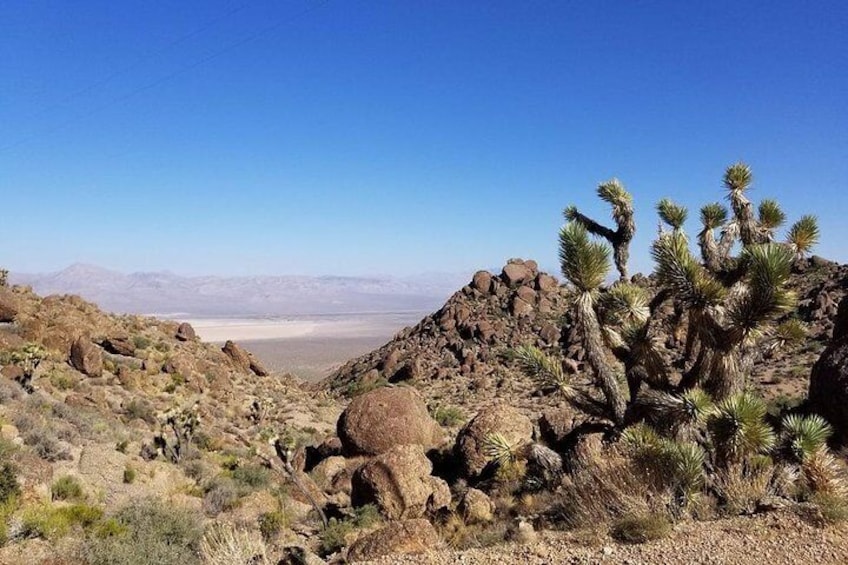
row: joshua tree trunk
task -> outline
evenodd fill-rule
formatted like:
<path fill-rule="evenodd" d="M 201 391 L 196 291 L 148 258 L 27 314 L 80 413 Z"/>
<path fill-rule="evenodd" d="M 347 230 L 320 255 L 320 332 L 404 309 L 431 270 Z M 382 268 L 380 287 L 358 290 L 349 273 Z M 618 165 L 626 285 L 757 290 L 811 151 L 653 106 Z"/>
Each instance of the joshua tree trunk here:
<path fill-rule="evenodd" d="M 593 307 L 593 299 L 590 293 L 584 291 L 577 301 L 577 322 L 580 327 L 587 361 L 594 371 L 598 384 L 604 393 L 611 411 L 613 421 L 617 424 L 623 423 L 626 405 L 620 384 L 608 360 L 604 349 L 600 325 Z"/>
<path fill-rule="evenodd" d="M 698 236 L 701 253 L 702 258 L 707 269 L 713 273 L 717 273 L 722 268 L 722 261 L 720 251 L 719 244 L 716 240 L 712 229 L 704 229 Z"/>

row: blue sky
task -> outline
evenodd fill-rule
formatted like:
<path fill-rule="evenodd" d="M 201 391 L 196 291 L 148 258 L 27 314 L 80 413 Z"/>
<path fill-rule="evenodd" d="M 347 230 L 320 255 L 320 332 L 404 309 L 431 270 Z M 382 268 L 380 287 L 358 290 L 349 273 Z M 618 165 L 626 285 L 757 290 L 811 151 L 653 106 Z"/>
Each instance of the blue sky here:
<path fill-rule="evenodd" d="M 844 2 L 501 2 L 325 1 L 81 2 L 11 0 L 0 4 L 0 189 L 4 212 L 0 230 L 0 263 L 16 271 L 49 271 L 80 260 L 124 271 L 169 269 L 183 274 L 353 274 L 463 271 L 500 265 L 511 256 L 528 257 L 554 269 L 561 210 L 570 202 L 605 222 L 609 211 L 593 197 L 597 183 L 618 176 L 635 195 L 639 231 L 632 248 L 631 271 L 651 269 L 648 246 L 656 230 L 655 202 L 666 195 L 690 206 L 690 231 L 696 230 L 697 206 L 720 198 L 723 167 L 742 158 L 755 169 L 753 198 L 776 197 L 793 219 L 806 212 L 819 215 L 823 236 L 820 254 L 846 262 L 848 184 L 848 4 Z"/>

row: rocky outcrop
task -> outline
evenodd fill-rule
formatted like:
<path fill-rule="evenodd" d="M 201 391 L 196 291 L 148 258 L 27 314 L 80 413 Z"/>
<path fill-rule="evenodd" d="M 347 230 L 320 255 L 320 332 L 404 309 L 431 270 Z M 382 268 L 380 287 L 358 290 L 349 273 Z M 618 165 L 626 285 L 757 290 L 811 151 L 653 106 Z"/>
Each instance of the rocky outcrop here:
<path fill-rule="evenodd" d="M 18 300 L 10 289 L 4 287 L 0 287 L 0 323 L 8 323 L 14 321 L 19 311 L 19 304 Z"/>
<path fill-rule="evenodd" d="M 106 352 L 113 354 L 125 356 L 133 356 L 135 352 L 135 348 L 132 342 L 128 336 L 117 336 L 104 339 L 100 344 Z"/>
<path fill-rule="evenodd" d="M 352 480 L 351 501 L 354 506 L 361 506 L 374 503 L 388 519 L 416 518 L 449 505 L 451 500 L 450 491 L 446 483 L 442 479 L 431 476 L 432 464 L 426 456 L 422 447 L 417 445 L 400 445 L 372 459 L 360 467 L 354 474 Z"/>
<path fill-rule="evenodd" d="M 192 341 L 197 338 L 196 333 L 193 327 L 187 322 L 182 322 L 184 323 L 179 324 L 175 333 L 175 338 L 180 341 Z"/>
<path fill-rule="evenodd" d="M 451 386 L 442 395 L 447 397 L 472 389 L 478 398 L 497 396 L 497 385 L 492 377 L 505 368 L 501 356 L 505 349 L 522 345 L 552 346 L 557 344 L 567 302 L 555 277 L 539 272 L 535 262 L 512 259 L 498 276 L 483 270 L 475 273 L 469 284 L 453 295 L 442 308 L 413 327 L 401 331 L 392 341 L 376 351 L 347 363 L 326 381 L 323 385 L 340 392 L 354 390 L 361 385 L 370 385 L 381 380 L 391 382 L 414 381 L 417 388 L 426 391 L 450 382 Z M 517 383 L 531 386 L 530 381 L 515 374 Z"/>
<path fill-rule="evenodd" d="M 88 376 L 93 377 L 100 377 L 103 372 L 103 360 L 101 350 L 88 338 L 84 336 L 80 336 L 72 343 L 70 353 L 69 361 L 74 368 Z"/>
<path fill-rule="evenodd" d="M 841 440 L 848 439 L 848 379 L 848 296 L 839 303 L 833 330 L 833 339 L 815 364 L 810 378 L 809 399 L 811 409 L 822 416 L 833 426 Z"/>
<path fill-rule="evenodd" d="M 485 441 L 488 435 L 499 434 L 512 446 L 517 448 L 532 441 L 533 426 L 531 420 L 511 406 L 503 404 L 483 408 L 460 432 L 455 445 L 455 451 L 461 463 L 465 476 L 476 479 L 489 463 L 489 458 L 485 452 Z"/>
<path fill-rule="evenodd" d="M 383 528 L 359 538 L 349 549 L 347 557 L 349 562 L 366 561 L 394 554 L 408 554 L 425 552 L 439 547 L 440 541 L 438 534 L 430 522 L 424 519 L 393 521 Z"/>
<path fill-rule="evenodd" d="M 349 455 L 361 454 L 372 455 L 383 453 L 398 445 L 421 445 L 425 450 L 436 447 L 442 442 L 442 432 L 438 425 L 431 417 L 420 395 L 411 387 L 400 386 L 378 388 L 354 399 L 340 416 L 337 426 L 337 432 L 342 444 L 344 452 Z"/>
<path fill-rule="evenodd" d="M 252 372 L 258 376 L 267 376 L 269 373 L 265 367 L 255 359 L 253 355 L 231 340 L 228 340 L 222 348 L 222 350 L 230 359 L 236 368 L 245 373 Z"/>

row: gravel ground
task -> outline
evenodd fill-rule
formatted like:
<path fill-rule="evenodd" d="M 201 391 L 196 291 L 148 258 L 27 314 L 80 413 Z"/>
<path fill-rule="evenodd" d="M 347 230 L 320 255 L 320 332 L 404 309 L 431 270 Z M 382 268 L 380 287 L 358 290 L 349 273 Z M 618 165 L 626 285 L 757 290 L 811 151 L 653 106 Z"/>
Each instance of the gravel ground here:
<path fill-rule="evenodd" d="M 621 564 L 625 565 L 658 564 L 755 564 L 781 565 L 812 564 L 848 564 L 848 526 L 822 528 L 811 525 L 789 511 L 762 515 L 705 522 L 679 524 L 667 538 L 639 545 L 622 545 L 606 539 L 599 545 L 588 545 L 573 534 L 552 532 L 541 535 L 539 542 L 526 545 L 509 544 L 489 548 L 458 551 L 439 550 L 424 554 L 391 556 L 371 563 L 390 564 L 439 565 L 455 564 L 509 564 L 536 565 L 560 563 L 565 564 Z"/>

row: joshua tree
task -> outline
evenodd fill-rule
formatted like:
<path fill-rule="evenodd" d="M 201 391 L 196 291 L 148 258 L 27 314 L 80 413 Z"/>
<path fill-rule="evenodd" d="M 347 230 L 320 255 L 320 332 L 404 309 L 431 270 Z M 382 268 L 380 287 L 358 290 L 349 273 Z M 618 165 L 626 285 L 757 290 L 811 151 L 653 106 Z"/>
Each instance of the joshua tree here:
<path fill-rule="evenodd" d="M 8 286 L 8 274 L 9 274 L 8 270 L 0 268 L 0 287 L 4 287 Z"/>
<path fill-rule="evenodd" d="M 700 386 L 719 403 L 744 388 L 745 378 L 770 321 L 793 308 L 796 296 L 786 287 L 795 255 L 807 251 L 818 235 L 814 219 L 803 218 L 793 229 L 798 232 L 795 244 L 773 243 L 774 231 L 786 218 L 775 202 L 767 200 L 760 205 L 758 219 L 745 193 L 751 182 L 751 170 L 742 163 L 727 168 L 724 178 L 734 218 L 727 223 L 728 212 L 718 203 L 709 204 L 700 211 L 704 228 L 697 237 L 704 259 L 704 265 L 692 254 L 683 226 L 687 215 L 686 209 L 664 198 L 657 207 L 660 217 L 673 231 L 661 231 L 652 247 L 658 291 L 652 298 L 645 289 L 623 281 L 602 289 L 609 268 L 610 249 L 605 243 L 590 239 L 586 221 L 574 211 L 565 215 L 573 218 L 559 232 L 559 254 L 563 274 L 573 287 L 573 320 L 585 352 L 587 364 L 604 396 L 606 413 L 619 427 L 648 399 L 639 393 L 645 381 L 653 391 L 674 392 L 671 376 L 675 371 L 661 351 L 658 310 L 663 303 L 671 301 L 688 316 L 685 365 L 678 387 L 678 394 Z M 579 407 L 592 406 L 592 396 L 571 383 L 556 359 L 546 359 L 546 353 L 526 347 L 516 355 L 525 371 L 554 386 Z M 722 246 L 738 235 L 743 245 L 738 257 L 723 256 Z M 722 241 L 716 241 L 714 229 L 723 228 Z M 629 399 L 621 384 L 625 379 L 629 388 Z"/>
<path fill-rule="evenodd" d="M 612 245 L 615 264 L 620 274 L 620 280 L 628 279 L 627 262 L 629 258 L 629 245 L 635 233 L 636 227 L 634 218 L 633 199 L 616 178 L 598 186 L 597 193 L 600 198 L 612 206 L 612 217 L 618 227 L 614 230 L 598 223 L 582 214 L 573 206 L 567 207 L 564 212 L 565 219 L 570 222 L 576 222 L 593 234 L 604 238 Z"/>
<path fill-rule="evenodd" d="M 609 363 L 604 345 L 601 328 L 595 307 L 600 288 L 604 281 L 609 270 L 609 247 L 605 244 L 590 240 L 587 231 L 582 222 L 573 221 L 568 223 L 561 229 L 559 237 L 560 243 L 559 255 L 563 274 L 575 287 L 573 304 L 577 328 L 582 340 L 588 362 L 595 374 L 596 381 L 604 393 L 613 419 L 617 423 L 623 423 L 625 408 L 625 399 L 613 366 Z"/>
<path fill-rule="evenodd" d="M 191 406 L 180 409 L 171 409 L 163 415 L 161 423 L 163 429 L 161 433 L 154 438 L 154 443 L 172 463 L 179 463 L 191 447 L 194 437 L 200 426 L 200 418 L 198 412 L 198 404 L 196 403 Z M 165 430 L 169 430 L 173 436 L 173 441 L 168 441 Z"/>

